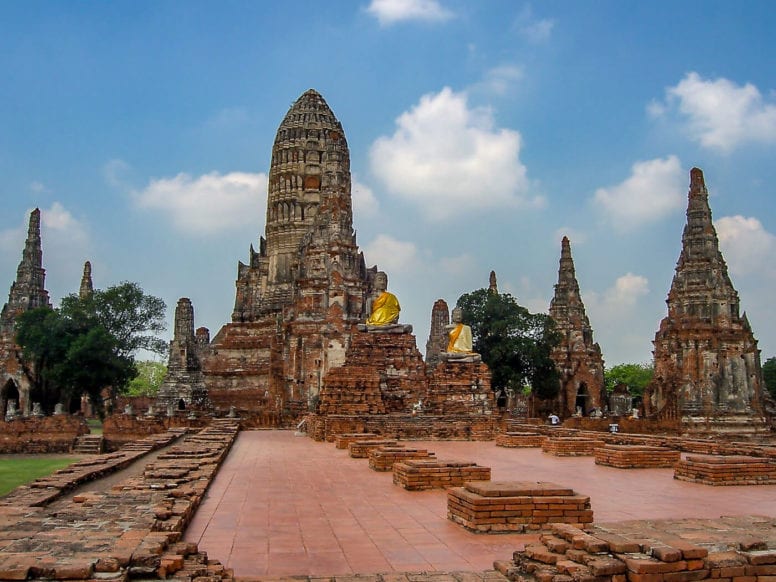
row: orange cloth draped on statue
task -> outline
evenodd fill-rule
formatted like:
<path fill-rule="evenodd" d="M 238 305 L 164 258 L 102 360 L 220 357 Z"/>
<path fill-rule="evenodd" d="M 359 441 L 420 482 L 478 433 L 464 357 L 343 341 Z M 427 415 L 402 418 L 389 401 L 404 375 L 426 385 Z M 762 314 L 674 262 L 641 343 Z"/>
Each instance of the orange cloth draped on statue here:
<path fill-rule="evenodd" d="M 367 319 L 366 324 L 371 325 L 387 325 L 397 322 L 400 311 L 400 305 L 396 296 L 391 293 L 384 291 L 373 303 L 370 317 Z"/>
<path fill-rule="evenodd" d="M 473 348 L 472 343 L 471 328 L 459 322 L 456 327 L 449 332 L 449 341 L 446 352 L 468 353 L 472 353 Z"/>

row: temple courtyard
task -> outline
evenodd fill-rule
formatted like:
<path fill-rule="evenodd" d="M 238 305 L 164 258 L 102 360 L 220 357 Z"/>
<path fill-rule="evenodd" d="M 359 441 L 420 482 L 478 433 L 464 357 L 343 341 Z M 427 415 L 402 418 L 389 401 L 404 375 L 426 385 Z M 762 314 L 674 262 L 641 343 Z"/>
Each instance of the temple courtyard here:
<path fill-rule="evenodd" d="M 492 569 L 494 560 L 511 560 L 513 551 L 538 539 L 538 535 L 512 534 L 472 534 L 447 519 L 447 495 L 443 490 L 407 491 L 392 483 L 392 473 L 370 470 L 367 459 L 352 459 L 346 450 L 285 431 L 241 431 L 185 534 L 186 541 L 195 542 L 210 556 L 232 569 L 237 577 L 325 576 L 383 572 L 454 571 L 480 571 Z M 572 488 L 579 494 L 590 496 L 596 525 L 647 519 L 646 527 L 655 520 L 753 515 L 776 517 L 776 485 L 717 487 L 675 480 L 672 469 L 619 469 L 597 465 L 592 457 L 556 457 L 535 449 L 500 448 L 492 442 L 449 441 L 401 442 L 409 447 L 414 445 L 434 452 L 438 458 L 472 461 L 492 469 L 492 481 L 548 481 Z"/>

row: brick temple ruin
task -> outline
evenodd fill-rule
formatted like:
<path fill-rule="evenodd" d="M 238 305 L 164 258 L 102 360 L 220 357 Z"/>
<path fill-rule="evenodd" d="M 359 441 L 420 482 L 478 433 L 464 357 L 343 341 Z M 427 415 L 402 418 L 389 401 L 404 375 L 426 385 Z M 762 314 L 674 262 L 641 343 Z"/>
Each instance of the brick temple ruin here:
<path fill-rule="evenodd" d="M 167 375 L 154 405 L 156 414 L 188 412 L 224 414 L 228 409 L 241 416 L 244 426 L 289 426 L 308 416 L 310 433 L 327 439 L 337 432 L 375 431 L 382 434 L 491 439 L 498 429 L 489 370 L 477 357 L 454 359 L 444 357 L 451 312 L 442 298 L 434 304 L 424 361 L 410 326 L 399 324 L 379 330 L 363 328 L 378 267 L 369 268 L 355 238 L 351 195 L 350 153 L 342 126 L 321 95 L 310 89 L 293 104 L 278 128 L 270 161 L 265 235 L 249 251 L 248 263 L 238 263 L 235 302 L 230 321 L 211 339 L 207 328 L 195 329 L 193 304 L 181 297 L 176 308 Z M 729 425 L 766 427 L 763 417 L 770 402 L 764 392 L 757 345 L 745 314 L 739 316 L 739 300 L 719 249 L 701 171 L 693 168 L 682 251 L 668 298 L 668 313 L 655 337 L 655 376 L 643 406 L 650 419 L 693 423 L 699 418 L 727 418 Z M 561 377 L 560 396 L 551 404 L 563 419 L 604 409 L 607 404 L 603 384 L 603 360 L 581 297 L 568 238 L 563 237 L 558 276 L 549 310 L 563 338 L 552 354 Z M 40 232 L 40 210 L 33 210 L 22 258 L 0 319 L 0 413 L 33 414 L 35 374 L 14 342 L 13 331 L 18 314 L 35 307 L 51 305 L 45 285 Z M 80 293 L 91 291 L 91 268 L 85 264 Z M 497 292 L 495 273 L 491 273 L 490 290 Z"/>
<path fill-rule="evenodd" d="M 682 247 L 667 300 L 668 314 L 661 322 L 654 340 L 655 377 L 645 393 L 645 410 L 648 415 L 666 418 L 684 418 L 686 422 L 692 422 L 693 417 L 702 417 L 704 425 L 711 418 L 720 419 L 719 428 L 723 428 L 726 420 L 733 423 L 738 429 L 763 427 L 766 394 L 763 383 L 759 350 L 746 314 L 741 314 L 738 294 L 729 277 L 726 263 L 720 251 L 702 171 L 694 167 L 690 173 L 687 218 L 682 237 Z"/>
<path fill-rule="evenodd" d="M 42 250 L 40 224 L 41 218 L 40 210 L 36 208 L 30 214 L 27 237 L 15 280 L 10 287 L 8 302 L 4 305 L 0 314 L 0 416 L 12 418 L 17 410 L 27 417 L 32 411 L 33 388 L 35 384 L 34 372 L 15 341 L 15 326 L 17 318 L 26 311 L 40 307 L 51 307 L 48 291 L 45 288 L 45 270 L 42 266 Z"/>
<path fill-rule="evenodd" d="M 578 414 L 588 415 L 591 410 L 602 410 L 606 402 L 604 383 L 604 364 L 599 345 L 593 341 L 593 332 L 582 301 L 568 237 L 564 236 L 561 245 L 561 254 L 558 275 L 558 282 L 555 286 L 555 292 L 549 308 L 549 314 L 555 322 L 561 337 L 559 344 L 552 350 L 551 357 L 560 375 L 560 390 L 557 400 L 557 408 L 562 417 Z"/>

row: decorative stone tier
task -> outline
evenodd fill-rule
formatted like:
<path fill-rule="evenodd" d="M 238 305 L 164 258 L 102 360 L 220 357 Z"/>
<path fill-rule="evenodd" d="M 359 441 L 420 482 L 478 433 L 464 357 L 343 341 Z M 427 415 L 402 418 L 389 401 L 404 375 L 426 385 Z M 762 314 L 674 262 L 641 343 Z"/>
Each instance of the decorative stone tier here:
<path fill-rule="evenodd" d="M 571 524 L 582 529 L 594 521 L 589 497 L 577 494 L 570 488 L 547 482 L 506 482 L 476 481 L 465 483 L 463 487 L 456 487 L 448 490 L 448 518 L 469 530 L 480 533 L 523 532 L 547 530 L 552 523 Z"/>
<path fill-rule="evenodd" d="M 311 414 L 306 417 L 307 433 L 315 440 L 333 442 L 337 434 L 345 433 L 368 432 L 376 433 L 386 438 L 413 440 L 492 440 L 498 432 L 499 420 L 496 415 L 463 415 L 445 416 L 421 414 L 351 415 L 319 415 Z"/>
<path fill-rule="evenodd" d="M 740 455 L 734 456 L 696 456 L 692 455 L 679 462 L 675 467 L 674 478 L 680 480 L 712 485 L 767 485 L 776 484 L 776 462 L 770 460 Z"/>
<path fill-rule="evenodd" d="M 368 458 L 370 451 L 383 446 L 392 446 L 394 447 L 402 445 L 397 445 L 397 441 L 393 440 L 379 439 L 373 440 L 364 440 L 354 441 L 349 444 L 348 447 L 350 457 L 355 458 Z"/>
<path fill-rule="evenodd" d="M 369 451 L 369 467 L 374 470 L 386 472 L 392 470 L 394 463 L 407 460 L 434 458 L 436 453 L 430 452 L 426 449 L 412 448 L 406 448 L 402 446 L 383 446 Z"/>
<path fill-rule="evenodd" d="M 539 448 L 548 437 L 537 432 L 506 432 L 496 436 L 495 444 L 498 446 L 512 448 Z"/>
<path fill-rule="evenodd" d="M 350 443 L 359 440 L 371 440 L 379 437 L 374 433 L 343 433 L 335 436 L 335 444 L 337 449 L 348 449 Z"/>
<path fill-rule="evenodd" d="M 542 448 L 543 452 L 557 456 L 565 457 L 568 456 L 593 456 L 596 448 L 604 446 L 605 442 L 602 440 L 574 437 L 548 437 L 542 444 Z"/>
<path fill-rule="evenodd" d="M 595 464 L 624 469 L 639 468 L 673 468 L 680 459 L 680 452 L 662 447 L 656 447 L 632 445 L 614 445 L 608 444 L 594 450 Z"/>
<path fill-rule="evenodd" d="M 585 532 L 565 524 L 551 524 L 549 532 L 540 536 L 539 542 L 526 545 L 524 549 L 514 552 L 513 560 L 495 562 L 494 567 L 513 582 L 699 582 L 704 580 L 746 582 L 773 582 L 776 571 L 776 519 L 744 516 L 705 520 L 657 520 L 633 521 L 592 526 Z"/>
<path fill-rule="evenodd" d="M 480 361 L 466 361 L 459 359 L 451 359 L 447 360 L 443 358 L 434 369 L 429 381 L 428 391 L 423 401 L 424 412 L 437 415 L 490 415 L 495 407 L 494 395 L 490 383 L 491 376 L 488 367 Z"/>
<path fill-rule="evenodd" d="M 407 490 L 414 491 L 441 488 L 459 487 L 468 481 L 489 481 L 491 476 L 491 468 L 480 466 L 473 462 L 450 460 L 407 460 L 393 464 L 393 482 Z"/>
<path fill-rule="evenodd" d="M 45 417 L 21 417 L 11 421 L 3 422 L 0 432 L 0 454 L 30 454 L 53 453 L 68 453 L 72 451 L 76 439 L 81 435 L 90 433 L 85 421 L 82 417 L 66 415 L 58 415 Z"/>
<path fill-rule="evenodd" d="M 40 492 L 52 490 L 70 491 L 81 482 L 82 472 L 77 471 L 69 477 L 66 469 L 59 472 L 55 485 L 48 479 L 18 488 L 0 500 L 0 580 L 127 580 L 132 579 L 233 580 L 231 572 L 199 550 L 196 544 L 182 541 L 182 533 L 190 521 L 237 434 L 238 426 L 233 422 L 214 421 L 213 425 L 197 434 L 189 435 L 160 453 L 142 474 L 119 482 L 107 491 L 79 491 L 70 499 L 60 495 L 42 499 Z M 166 435 L 156 435 L 130 449 L 149 450 L 180 435 L 173 433 Z M 101 457 L 94 457 L 90 462 L 98 462 Z M 100 456 L 108 459 L 116 454 Z"/>

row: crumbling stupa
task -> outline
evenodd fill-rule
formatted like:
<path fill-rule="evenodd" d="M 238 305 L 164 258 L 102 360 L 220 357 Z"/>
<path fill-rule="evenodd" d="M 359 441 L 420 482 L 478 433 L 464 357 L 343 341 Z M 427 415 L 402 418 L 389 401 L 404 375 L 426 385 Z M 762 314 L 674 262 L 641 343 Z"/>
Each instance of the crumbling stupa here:
<path fill-rule="evenodd" d="M 661 322 L 654 340 L 655 377 L 645 394 L 645 409 L 648 414 L 665 418 L 739 416 L 751 419 L 761 417 L 763 400 L 759 350 L 746 314 L 739 314 L 739 297 L 728 275 L 727 267 L 720 251 L 702 171 L 694 167 L 690 173 L 687 219 L 682 238 L 682 248 L 667 300 L 668 314 Z"/>
<path fill-rule="evenodd" d="M 236 298 L 231 323 L 226 324 L 200 354 L 205 385 L 212 403 L 223 410 L 233 406 L 243 410 L 284 410 L 294 415 L 313 406 L 320 391 L 322 380 L 330 368 L 342 365 L 355 326 L 363 317 L 364 302 L 374 270 L 367 271 L 352 225 L 350 155 L 342 126 L 321 95 L 309 89 L 291 107 L 279 127 L 272 150 L 266 216 L 266 237 L 260 237 L 258 252 L 251 245 L 248 264 L 239 262 L 236 286 Z"/>
<path fill-rule="evenodd" d="M 562 240 L 558 278 L 553 299 L 550 304 L 549 314 L 555 322 L 561 337 L 559 344 L 552 350 L 551 355 L 560 376 L 560 391 L 558 397 L 558 412 L 564 416 L 570 416 L 578 412 L 586 415 L 592 410 L 601 410 L 605 401 L 604 378 L 604 365 L 599 345 L 593 341 L 593 332 L 582 301 L 568 237 L 564 236 Z"/>
<path fill-rule="evenodd" d="M 41 307 L 51 307 L 48 291 L 45 288 L 45 271 L 42 266 L 41 221 L 40 209 L 35 208 L 30 215 L 27 237 L 15 280 L 11 285 L 8 301 L 3 307 L 0 316 L 0 413 L 4 417 L 10 402 L 14 401 L 16 408 L 24 414 L 29 414 L 31 410 L 30 391 L 33 383 L 32 378 L 33 371 L 22 357 L 21 350 L 14 340 L 16 319 L 23 313 L 29 310 Z"/>

